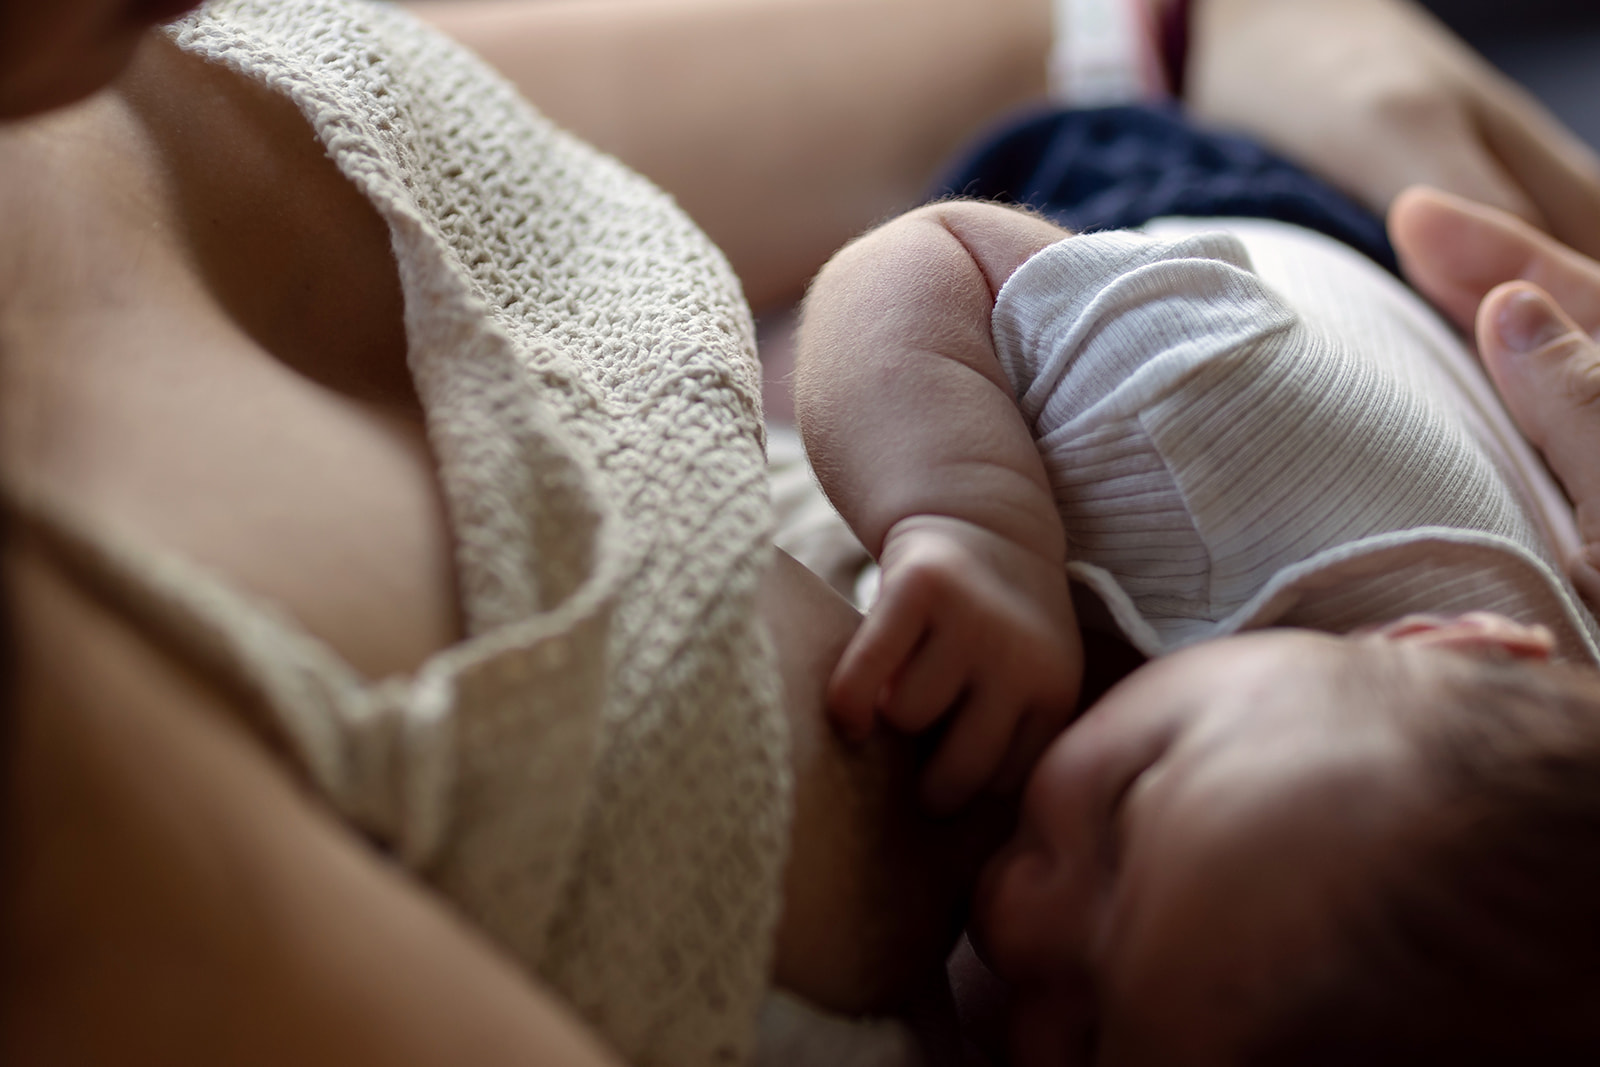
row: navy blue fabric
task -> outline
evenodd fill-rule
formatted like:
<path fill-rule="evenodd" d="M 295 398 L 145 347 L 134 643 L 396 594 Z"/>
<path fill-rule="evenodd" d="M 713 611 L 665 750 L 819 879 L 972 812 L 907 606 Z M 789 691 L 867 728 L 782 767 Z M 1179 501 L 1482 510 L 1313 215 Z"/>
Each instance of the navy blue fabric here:
<path fill-rule="evenodd" d="M 1320 231 L 1357 249 L 1396 274 L 1397 261 L 1381 220 L 1338 190 L 1244 137 L 1202 129 L 1188 121 L 1176 107 L 1131 106 L 1088 110 L 1052 110 L 1023 117 L 990 136 L 950 169 L 936 195 L 959 195 L 1029 205 L 1071 229 L 1085 231 L 1133 227 L 1159 216 L 1246 217 L 1276 219 Z"/>

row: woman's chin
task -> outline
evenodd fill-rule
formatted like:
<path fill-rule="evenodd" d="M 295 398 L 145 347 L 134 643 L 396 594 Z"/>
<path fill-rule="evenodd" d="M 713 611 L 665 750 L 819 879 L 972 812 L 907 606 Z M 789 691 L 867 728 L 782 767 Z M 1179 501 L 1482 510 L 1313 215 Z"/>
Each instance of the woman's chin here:
<path fill-rule="evenodd" d="M 123 4 L 105 3 L 86 9 L 70 4 L 20 19 L 4 10 L 7 0 L 0 0 L 0 120 L 17 120 L 57 110 L 85 100 L 111 85 L 123 72 L 156 26 L 167 23 L 200 6 L 200 0 L 127 0 Z"/>
<path fill-rule="evenodd" d="M 61 79 L 45 83 L 29 83 L 21 84 L 0 80 L 0 121 L 15 121 L 29 118 L 65 108 L 89 98 L 107 86 L 114 79 L 114 75 L 103 79 L 83 78 Z"/>

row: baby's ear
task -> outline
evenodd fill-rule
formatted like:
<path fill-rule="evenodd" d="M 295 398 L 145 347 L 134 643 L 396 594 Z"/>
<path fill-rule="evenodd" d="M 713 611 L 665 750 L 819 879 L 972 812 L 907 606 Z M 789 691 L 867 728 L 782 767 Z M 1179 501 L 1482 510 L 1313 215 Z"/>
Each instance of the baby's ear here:
<path fill-rule="evenodd" d="M 1426 647 L 1442 648 L 1483 659 L 1548 661 L 1555 650 L 1555 638 L 1547 627 L 1540 625 L 1529 626 L 1491 612 L 1472 612 L 1457 616 L 1411 615 L 1365 632 L 1384 639 Z"/>

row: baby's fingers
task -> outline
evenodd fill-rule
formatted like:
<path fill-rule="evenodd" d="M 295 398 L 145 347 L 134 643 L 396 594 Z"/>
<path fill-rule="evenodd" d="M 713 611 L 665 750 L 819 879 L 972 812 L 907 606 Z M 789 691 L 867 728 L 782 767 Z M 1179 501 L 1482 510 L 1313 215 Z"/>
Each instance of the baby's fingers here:
<path fill-rule="evenodd" d="M 829 682 L 828 702 L 831 718 L 850 737 L 863 740 L 870 731 L 882 697 L 897 673 L 923 639 L 924 623 L 921 618 L 893 610 L 891 605 L 881 601 L 867 615 L 847 646 Z"/>
<path fill-rule="evenodd" d="M 923 803 L 934 815 L 952 814 L 973 799 L 990 780 L 1006 755 L 1015 723 L 1014 716 L 1003 694 L 991 694 L 981 689 L 969 694 L 924 774 L 921 788 Z"/>
<path fill-rule="evenodd" d="M 1024 715 L 1016 727 L 1007 752 L 992 778 L 992 788 L 998 792 L 1011 794 L 1020 792 L 1034 766 L 1051 743 L 1064 731 L 1071 721 L 1073 708 L 1069 705 L 1047 711 L 1036 709 Z"/>
<path fill-rule="evenodd" d="M 892 681 L 887 700 L 878 708 L 882 718 L 905 733 L 920 733 L 942 719 L 959 697 L 969 678 L 968 650 L 960 635 L 947 628 L 934 627 L 928 631 L 923 641 L 913 653 L 910 660 Z"/>

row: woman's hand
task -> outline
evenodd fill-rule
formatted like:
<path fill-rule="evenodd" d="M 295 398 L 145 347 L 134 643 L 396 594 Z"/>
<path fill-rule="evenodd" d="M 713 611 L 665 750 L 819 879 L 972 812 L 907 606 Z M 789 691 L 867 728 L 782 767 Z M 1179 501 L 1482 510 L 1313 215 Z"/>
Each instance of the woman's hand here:
<path fill-rule="evenodd" d="M 1018 790 L 1043 750 L 1068 723 L 1076 707 L 1083 670 L 1083 653 L 1064 569 L 1060 560 L 1046 559 L 975 524 L 944 516 L 918 515 L 899 522 L 887 536 L 881 556 L 883 576 L 878 598 L 844 653 L 829 685 L 829 711 L 847 732 L 863 738 L 879 719 L 908 734 L 919 734 L 941 725 L 946 729 L 922 782 L 923 800 L 930 809 L 945 815 L 968 803 L 985 785 L 1003 791 Z"/>
<path fill-rule="evenodd" d="M 1340 186 L 1381 214 L 1405 187 L 1423 182 L 1503 209 L 1530 221 L 1586 254 L 1600 255 L 1600 160 L 1525 92 L 1505 78 L 1427 13 L 1407 0 L 1198 0 L 1186 91 L 1192 113 L 1204 120 L 1244 130 Z"/>
<path fill-rule="evenodd" d="M 1578 530 L 1585 547 L 1578 558 L 1569 562 L 1569 574 L 1591 605 L 1600 605 L 1600 343 L 1600 263 L 1565 247 L 1512 215 L 1429 189 L 1413 189 L 1399 196 L 1390 215 L 1390 231 L 1408 278 L 1465 331 L 1475 331 L 1483 364 L 1522 433 L 1541 451 L 1575 505 Z"/>

